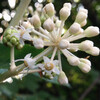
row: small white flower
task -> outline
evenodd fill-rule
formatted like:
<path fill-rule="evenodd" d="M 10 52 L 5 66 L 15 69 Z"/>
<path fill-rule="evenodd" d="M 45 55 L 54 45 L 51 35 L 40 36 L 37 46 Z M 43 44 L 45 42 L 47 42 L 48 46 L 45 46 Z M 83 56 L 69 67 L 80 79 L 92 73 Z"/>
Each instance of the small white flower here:
<path fill-rule="evenodd" d="M 60 73 L 59 69 L 57 67 L 59 63 L 58 60 L 53 60 L 51 63 L 51 61 L 48 57 L 44 56 L 43 58 L 44 62 L 44 64 L 38 64 L 37 66 L 43 70 L 43 75 L 46 75 L 51 77 L 49 78 L 53 78 L 53 74 L 52 73 L 59 75 Z"/>
<path fill-rule="evenodd" d="M 27 54 L 24 58 L 25 59 L 21 59 L 15 60 L 15 62 L 20 61 L 24 61 L 24 65 L 29 68 L 32 69 L 36 68 L 35 63 L 36 60 L 31 58 L 31 53 Z"/>
<path fill-rule="evenodd" d="M 28 30 L 25 31 L 17 33 L 13 33 L 12 36 L 14 36 L 19 39 L 20 44 L 24 45 L 24 41 L 26 40 L 31 41 L 32 39 L 31 35 L 30 35 Z"/>

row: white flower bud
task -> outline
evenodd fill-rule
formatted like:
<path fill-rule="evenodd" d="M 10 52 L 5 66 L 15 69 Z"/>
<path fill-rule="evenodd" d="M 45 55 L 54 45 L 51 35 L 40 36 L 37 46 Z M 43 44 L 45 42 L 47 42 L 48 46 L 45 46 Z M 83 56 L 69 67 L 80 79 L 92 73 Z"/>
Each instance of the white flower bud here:
<path fill-rule="evenodd" d="M 90 66 L 91 66 L 91 62 L 87 59 L 83 58 L 80 58 L 80 62 L 82 62 Z"/>
<path fill-rule="evenodd" d="M 45 11 L 48 16 L 51 17 L 53 16 L 55 12 L 54 7 L 55 6 L 51 3 L 50 3 L 48 4 L 44 7 L 44 9 Z"/>
<path fill-rule="evenodd" d="M 71 11 L 71 3 L 64 3 L 63 7 L 66 7 L 70 9 Z"/>
<path fill-rule="evenodd" d="M 84 31 L 81 27 L 79 31 L 79 32 L 73 35 L 78 35 L 83 33 Z"/>
<path fill-rule="evenodd" d="M 74 23 L 70 26 L 69 31 L 70 34 L 74 34 L 78 33 L 81 29 L 80 24 L 79 24 L 75 22 L 76 23 Z"/>
<path fill-rule="evenodd" d="M 87 73 L 91 70 L 91 66 L 88 65 L 88 64 L 81 62 L 80 63 L 78 66 L 82 72 Z"/>
<path fill-rule="evenodd" d="M 46 30 L 50 32 L 53 31 L 53 30 L 55 26 L 53 21 L 49 18 L 43 23 L 43 26 Z"/>
<path fill-rule="evenodd" d="M 80 9 L 76 17 L 76 18 L 75 22 L 82 23 L 85 19 L 86 21 L 87 15 L 87 10 L 83 9 Z"/>
<path fill-rule="evenodd" d="M 36 28 L 41 26 L 41 22 L 39 16 L 38 15 L 34 15 L 30 20 L 31 24 L 35 27 L 36 27 Z"/>
<path fill-rule="evenodd" d="M 85 26 L 87 24 L 87 20 L 84 20 L 84 21 L 80 23 L 81 27 Z"/>
<path fill-rule="evenodd" d="M 68 7 L 64 7 L 60 10 L 59 14 L 60 12 L 60 19 L 65 21 L 70 15 L 70 9 Z"/>
<path fill-rule="evenodd" d="M 66 49 L 69 45 L 69 41 L 65 40 L 67 39 L 62 39 L 59 43 L 59 47 L 62 49 Z"/>
<path fill-rule="evenodd" d="M 28 28 L 32 27 L 33 26 L 29 23 L 31 22 L 22 22 L 22 26 L 27 29 Z"/>
<path fill-rule="evenodd" d="M 83 8 L 81 8 L 80 7 L 79 12 L 83 12 L 87 14 L 88 14 L 88 10 Z"/>
<path fill-rule="evenodd" d="M 100 53 L 100 49 L 97 47 L 93 47 L 88 51 L 85 52 L 88 53 L 94 56 L 98 56 Z"/>
<path fill-rule="evenodd" d="M 79 44 L 79 49 L 83 51 L 85 51 L 89 50 L 93 47 L 94 43 L 93 42 L 89 40 L 86 40 L 82 42 Z"/>
<path fill-rule="evenodd" d="M 42 39 L 35 39 L 34 41 L 33 39 L 33 43 L 35 47 L 35 48 L 40 49 L 44 47 L 44 43 Z"/>
<path fill-rule="evenodd" d="M 64 72 L 62 71 L 61 71 L 58 77 L 58 81 L 61 85 L 65 85 L 68 84 L 68 79 Z"/>
<path fill-rule="evenodd" d="M 90 26 L 86 29 L 85 29 L 84 33 L 86 37 L 93 37 L 99 35 L 99 28 L 98 27 Z"/>
<path fill-rule="evenodd" d="M 33 13 L 33 7 L 31 6 L 29 6 L 28 9 L 31 14 Z"/>
<path fill-rule="evenodd" d="M 56 26 L 59 28 L 61 24 L 61 21 L 59 20 L 56 21 Z"/>
<path fill-rule="evenodd" d="M 78 57 L 73 56 L 69 56 L 68 58 L 67 56 L 67 59 L 70 65 L 74 66 L 78 66 L 80 62 Z"/>

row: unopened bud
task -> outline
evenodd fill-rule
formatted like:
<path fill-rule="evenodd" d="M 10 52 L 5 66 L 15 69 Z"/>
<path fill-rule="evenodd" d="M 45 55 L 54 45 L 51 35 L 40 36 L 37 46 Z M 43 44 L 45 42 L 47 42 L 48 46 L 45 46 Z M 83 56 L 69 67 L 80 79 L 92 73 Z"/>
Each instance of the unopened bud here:
<path fill-rule="evenodd" d="M 43 26 L 46 30 L 50 32 L 53 31 L 54 27 L 55 26 L 53 21 L 49 18 L 43 23 Z"/>
<path fill-rule="evenodd" d="M 20 44 L 18 44 L 17 46 L 17 50 L 18 48 L 19 50 L 23 48 L 24 45 Z"/>
<path fill-rule="evenodd" d="M 83 51 L 85 51 L 89 50 L 93 47 L 94 43 L 93 42 L 89 40 L 86 40 L 82 42 L 79 44 L 79 49 Z"/>
<path fill-rule="evenodd" d="M 98 27 L 90 26 L 86 29 L 85 29 L 84 33 L 86 37 L 93 37 L 99 35 L 99 28 Z"/>
<path fill-rule="evenodd" d="M 31 13 L 32 15 L 33 11 L 33 7 L 31 6 L 28 7 L 29 13 Z"/>
<path fill-rule="evenodd" d="M 88 65 L 88 64 L 81 62 L 80 63 L 78 66 L 82 72 L 87 73 L 91 70 L 91 66 Z"/>
<path fill-rule="evenodd" d="M 61 85 L 65 85 L 68 84 L 68 79 L 64 72 L 62 71 L 61 71 L 58 77 L 58 81 Z"/>
<path fill-rule="evenodd" d="M 70 65 L 74 66 L 78 66 L 80 62 L 78 57 L 73 56 L 69 56 L 68 58 L 67 56 L 67 59 Z"/>
<path fill-rule="evenodd" d="M 80 10 L 79 10 L 78 14 L 77 14 L 75 22 L 79 23 L 79 24 L 83 22 L 85 19 L 86 21 L 87 15 L 87 11 L 83 9 L 82 11 L 82 9 Z"/>
<path fill-rule="evenodd" d="M 62 49 L 66 49 L 69 45 L 69 41 L 65 40 L 67 39 L 62 39 L 59 44 L 59 47 Z"/>
<path fill-rule="evenodd" d="M 42 39 L 35 39 L 33 42 L 33 43 L 35 47 L 35 48 L 40 49 L 44 47 L 44 43 Z"/>
<path fill-rule="evenodd" d="M 69 29 L 69 33 L 71 34 L 75 34 L 79 32 L 81 28 L 80 25 L 81 24 L 79 24 L 75 22 L 75 23 L 72 24 Z"/>
<path fill-rule="evenodd" d="M 85 26 L 87 24 L 87 20 L 84 20 L 84 21 L 80 23 L 81 27 Z"/>
<path fill-rule="evenodd" d="M 82 62 L 90 66 L 91 66 L 91 62 L 87 59 L 83 58 L 80 58 L 80 62 Z"/>
<path fill-rule="evenodd" d="M 37 28 L 41 26 L 41 22 L 39 16 L 38 15 L 34 15 L 30 20 L 31 24 L 35 27 Z"/>
<path fill-rule="evenodd" d="M 85 52 L 88 53 L 94 56 L 98 56 L 100 53 L 100 49 L 97 47 L 93 47 L 88 51 Z"/>
<path fill-rule="evenodd" d="M 70 9 L 71 11 L 71 3 L 64 3 L 63 7 L 66 7 Z"/>
<path fill-rule="evenodd" d="M 65 21 L 70 15 L 70 9 L 68 7 L 64 7 L 60 10 L 59 14 L 60 12 L 60 19 Z"/>
<path fill-rule="evenodd" d="M 32 27 L 30 23 L 31 22 L 22 22 L 22 26 L 27 29 L 28 28 Z"/>
<path fill-rule="evenodd" d="M 48 4 L 44 7 L 44 9 L 45 11 L 48 16 L 51 17 L 53 16 L 55 12 L 54 7 L 55 6 L 51 3 L 50 3 Z"/>

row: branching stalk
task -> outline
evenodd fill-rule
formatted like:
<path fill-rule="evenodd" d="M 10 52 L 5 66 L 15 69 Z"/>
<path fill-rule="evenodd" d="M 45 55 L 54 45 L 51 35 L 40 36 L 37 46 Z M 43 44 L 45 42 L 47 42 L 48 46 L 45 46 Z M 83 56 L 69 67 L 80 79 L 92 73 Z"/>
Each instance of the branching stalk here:
<path fill-rule="evenodd" d="M 14 46 L 13 48 L 12 46 L 10 55 L 11 59 L 10 57 L 11 63 L 10 70 L 13 71 L 16 67 L 14 59 Z"/>

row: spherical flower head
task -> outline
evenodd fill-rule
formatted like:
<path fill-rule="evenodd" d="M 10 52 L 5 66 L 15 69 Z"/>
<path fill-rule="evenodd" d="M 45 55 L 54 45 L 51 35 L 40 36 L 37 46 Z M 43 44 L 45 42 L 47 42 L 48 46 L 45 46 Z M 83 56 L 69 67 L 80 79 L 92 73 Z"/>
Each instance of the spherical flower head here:
<path fill-rule="evenodd" d="M 61 71 L 58 77 L 58 81 L 61 85 L 65 85 L 68 84 L 68 79 L 64 72 L 62 71 Z"/>

